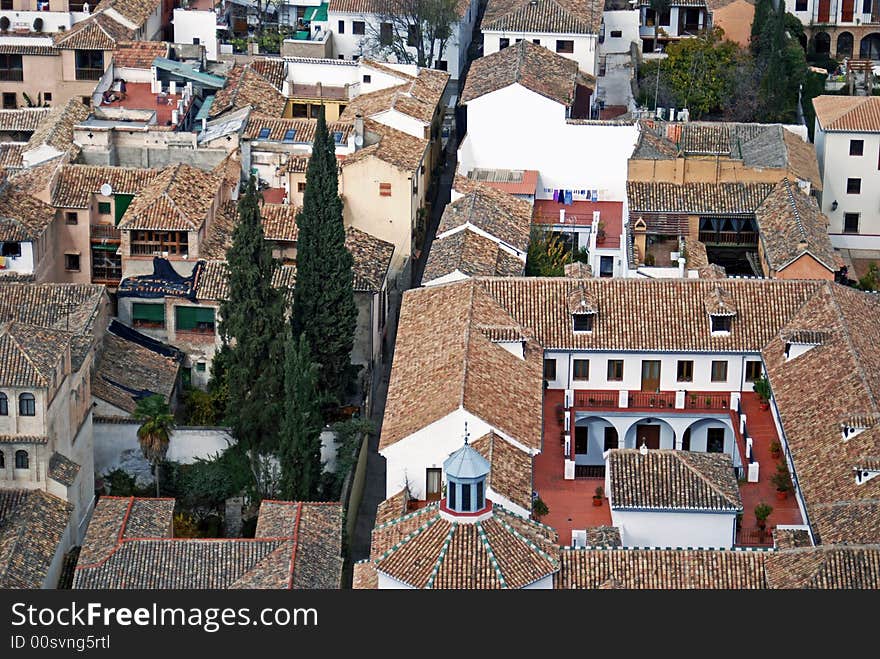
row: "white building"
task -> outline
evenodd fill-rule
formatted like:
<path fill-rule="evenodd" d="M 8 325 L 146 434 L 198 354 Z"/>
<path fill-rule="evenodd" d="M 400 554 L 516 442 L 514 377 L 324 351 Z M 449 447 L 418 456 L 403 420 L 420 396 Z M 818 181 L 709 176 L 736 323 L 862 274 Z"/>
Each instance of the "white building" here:
<path fill-rule="evenodd" d="M 599 46 L 598 81 L 597 97 L 599 101 L 607 106 L 622 106 L 630 108 L 633 103 L 632 80 L 634 73 L 631 45 L 635 44 L 641 50 L 640 25 L 640 11 L 624 2 L 625 8 L 617 10 L 606 10 L 603 15 Z"/>
<path fill-rule="evenodd" d="M 221 20 L 217 13 L 212 10 L 203 10 L 175 8 L 173 14 L 174 42 L 178 44 L 187 44 L 204 45 L 206 56 L 209 61 L 214 61 L 218 60 L 219 44 L 217 36 L 218 29 L 222 29 Z"/>
<path fill-rule="evenodd" d="M 578 63 L 579 69 L 594 76 L 598 75 L 598 59 L 599 27 L 601 23 L 604 2 L 592 0 L 582 3 L 572 3 L 555 0 L 522 0 L 516 4 L 498 0 L 491 0 L 487 5 L 480 27 L 484 40 L 483 55 L 489 55 L 524 40 L 544 47 Z"/>
<path fill-rule="evenodd" d="M 653 54 L 658 47 L 662 49 L 671 42 L 679 39 L 695 37 L 711 28 L 711 16 L 705 0 L 671 0 L 666 10 L 658 14 L 651 6 L 650 0 L 640 0 L 641 22 L 640 30 L 643 46 L 643 54 Z"/>
<path fill-rule="evenodd" d="M 814 140 L 823 188 L 819 197 L 822 211 L 829 219 L 828 231 L 833 246 L 840 249 L 880 250 L 880 174 L 877 165 L 880 148 L 880 122 L 877 118 L 880 100 L 874 97 L 820 96 L 813 100 L 816 116 Z"/>
<path fill-rule="evenodd" d="M 856 57 L 862 59 L 880 60 L 880 19 L 877 14 L 878 8 L 876 2 L 854 2 L 847 0 L 785 0 L 786 11 L 797 17 L 805 26 L 811 49 L 820 54 L 826 54 L 839 59 Z"/>
<path fill-rule="evenodd" d="M 397 23 L 385 22 L 390 15 L 382 12 L 394 12 L 393 3 L 387 5 L 373 0 L 330 0 L 326 21 L 313 20 L 321 29 L 332 32 L 334 58 L 349 60 L 367 57 L 392 61 L 396 59 L 382 43 L 385 39 L 390 40 L 394 29 L 404 30 L 402 19 L 398 19 Z M 457 4 L 459 20 L 452 28 L 452 34 L 439 58 L 435 49 L 435 61 L 426 63 L 432 68 L 448 71 L 453 79 L 457 80 L 467 62 L 467 53 L 478 12 L 478 0 L 462 0 Z M 409 45 L 408 49 L 415 63 L 416 48 Z"/>

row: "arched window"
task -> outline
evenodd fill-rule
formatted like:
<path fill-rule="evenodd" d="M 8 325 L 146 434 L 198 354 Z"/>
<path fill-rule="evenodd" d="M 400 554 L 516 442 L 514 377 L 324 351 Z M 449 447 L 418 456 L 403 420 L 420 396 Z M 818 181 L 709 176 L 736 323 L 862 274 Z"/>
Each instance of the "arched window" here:
<path fill-rule="evenodd" d="M 8 415 L 8 399 L 6 394 L 0 391 L 0 416 L 4 416 Z"/>
<path fill-rule="evenodd" d="M 23 450 L 18 450 L 15 454 L 15 469 L 29 469 L 29 457 L 27 451 Z"/>
<path fill-rule="evenodd" d="M 35 408 L 35 398 L 33 394 L 27 393 L 22 393 L 19 397 L 19 414 L 22 416 L 35 416 L 36 411 Z"/>

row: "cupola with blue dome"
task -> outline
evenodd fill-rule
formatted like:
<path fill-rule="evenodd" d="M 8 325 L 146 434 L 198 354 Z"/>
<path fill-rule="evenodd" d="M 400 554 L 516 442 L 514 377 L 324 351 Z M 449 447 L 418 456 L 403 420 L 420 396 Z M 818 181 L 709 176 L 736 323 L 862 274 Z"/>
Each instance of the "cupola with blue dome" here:
<path fill-rule="evenodd" d="M 447 477 L 447 489 L 445 507 L 450 513 L 471 514 L 484 510 L 486 506 L 486 482 L 490 469 L 490 463 L 481 454 L 468 444 L 466 434 L 464 446 L 450 455 L 443 463 L 443 469 Z"/>

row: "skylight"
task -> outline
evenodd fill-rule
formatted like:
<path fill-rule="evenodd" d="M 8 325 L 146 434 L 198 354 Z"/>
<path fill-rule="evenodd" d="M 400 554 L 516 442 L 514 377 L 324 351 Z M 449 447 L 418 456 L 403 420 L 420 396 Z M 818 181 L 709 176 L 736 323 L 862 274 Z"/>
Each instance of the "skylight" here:
<path fill-rule="evenodd" d="M 270 129 L 265 127 L 261 128 L 258 135 L 258 139 L 268 139 L 270 134 Z"/>
<path fill-rule="evenodd" d="M 343 132 L 339 131 L 337 131 L 333 133 L 335 143 L 338 144 L 342 142 L 343 140 Z"/>
<path fill-rule="evenodd" d="M 293 142 L 295 137 L 295 133 L 296 133 L 295 129 L 289 129 L 285 132 L 283 140 L 285 142 Z"/>

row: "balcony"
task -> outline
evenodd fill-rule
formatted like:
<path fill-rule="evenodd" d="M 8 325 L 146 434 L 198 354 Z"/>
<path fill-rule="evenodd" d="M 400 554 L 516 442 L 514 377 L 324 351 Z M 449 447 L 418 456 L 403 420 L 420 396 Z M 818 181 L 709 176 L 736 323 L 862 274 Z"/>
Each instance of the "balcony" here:
<path fill-rule="evenodd" d="M 574 409 L 590 409 L 610 411 L 655 411 L 659 409 L 676 413 L 692 413 L 696 411 L 720 414 L 726 414 L 730 408 L 730 392 L 684 392 L 683 401 L 676 401 L 678 391 L 633 391 L 625 392 L 626 405 L 621 405 L 621 392 L 617 390 L 574 390 Z"/>
<path fill-rule="evenodd" d="M 90 233 L 92 241 L 109 242 L 113 242 L 117 243 L 121 242 L 121 232 L 115 226 L 103 224 L 92 224 L 90 227 Z"/>

